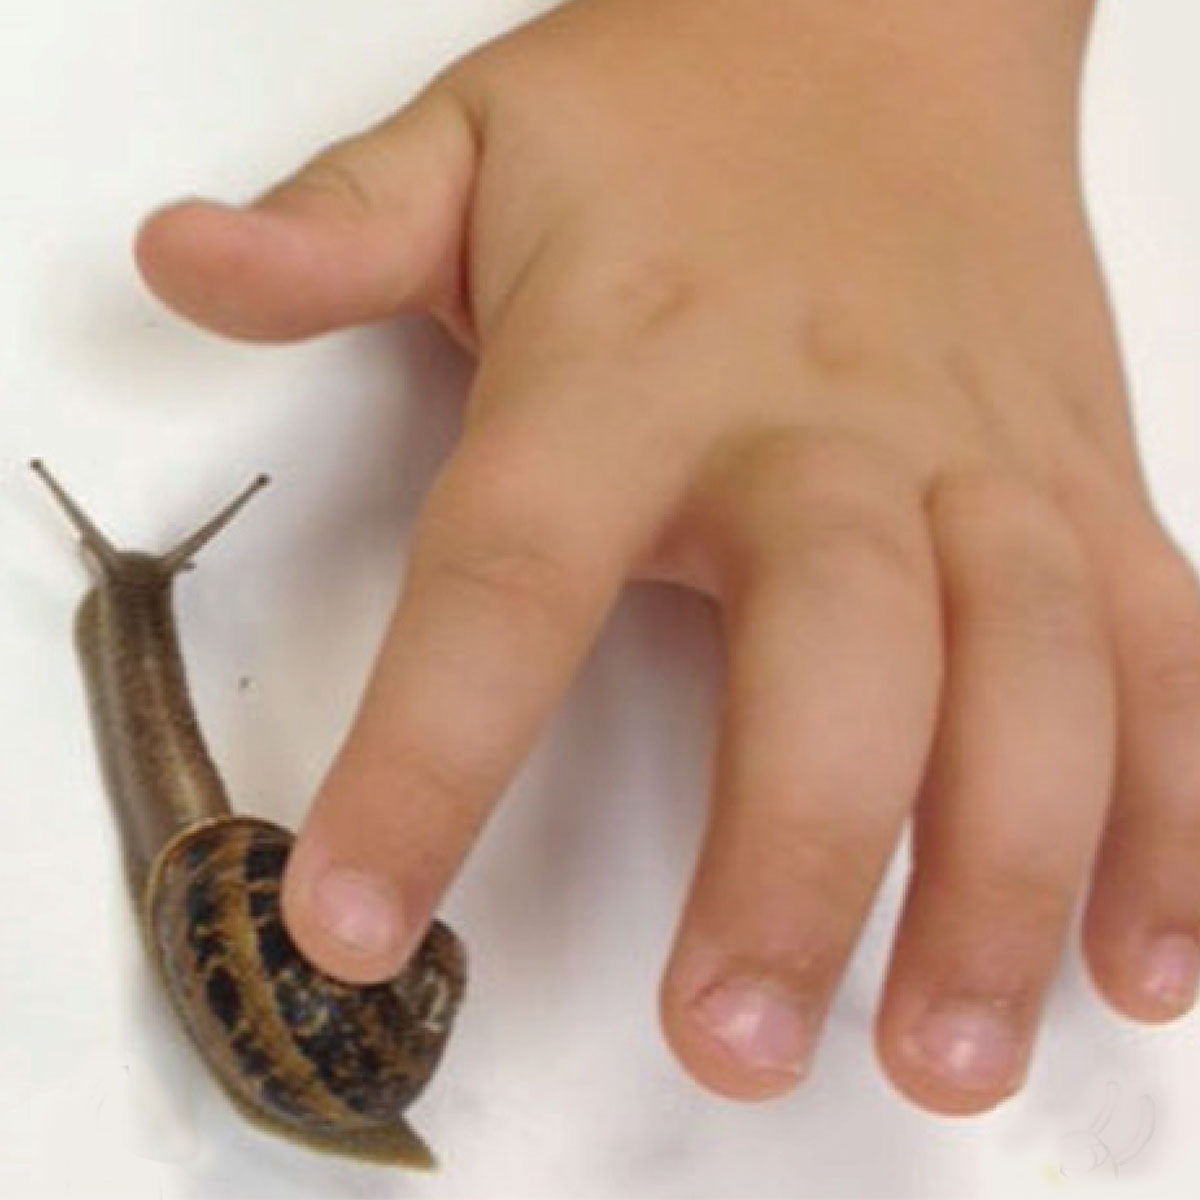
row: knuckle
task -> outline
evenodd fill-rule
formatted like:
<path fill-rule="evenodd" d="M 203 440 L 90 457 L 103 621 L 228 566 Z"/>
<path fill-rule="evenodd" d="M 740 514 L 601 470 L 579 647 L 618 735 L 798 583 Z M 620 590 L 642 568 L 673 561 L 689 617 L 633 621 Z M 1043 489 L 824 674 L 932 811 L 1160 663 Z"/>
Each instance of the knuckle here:
<path fill-rule="evenodd" d="M 999 470 L 980 470 L 947 475 L 935 484 L 930 505 L 952 533 L 962 532 L 965 540 L 979 541 L 984 538 L 1001 543 L 1012 541 L 1023 542 L 1032 534 L 1042 532 L 1071 541 L 1065 516 L 1049 496 L 1034 482 L 1020 474 Z"/>
<path fill-rule="evenodd" d="M 972 862 L 969 869 L 949 873 L 930 883 L 937 904 L 962 931 L 967 942 L 975 941 L 973 935 L 982 924 L 1006 928 L 1015 933 L 1031 929 L 1055 929 L 1066 919 L 1073 896 L 1051 864 L 1039 864 L 1037 854 L 1015 857 L 1001 859 L 993 855 L 989 860 Z"/>
<path fill-rule="evenodd" d="M 997 568 L 997 579 L 986 602 L 977 603 L 974 614 L 979 626 L 986 630 L 989 626 L 1004 635 L 1017 637 L 1053 649 L 1098 652 L 1101 640 L 1093 604 L 1074 573 L 1063 571 L 1059 565 L 1039 561 L 1033 556 L 1021 558 L 1014 554 L 1012 561 Z"/>
<path fill-rule="evenodd" d="M 452 535 L 443 547 L 427 552 L 421 568 L 429 585 L 464 596 L 468 600 L 519 614 L 523 621 L 535 620 L 550 630 L 570 626 L 570 615 L 577 610 L 579 601 L 572 573 L 562 558 L 532 537 L 525 536 L 510 527 L 482 527 Z"/>
<path fill-rule="evenodd" d="M 533 627 L 546 636 L 569 638 L 594 623 L 626 567 L 626 541 L 610 526 L 598 524 L 596 494 L 589 488 L 572 494 L 560 465 L 547 463 L 544 443 L 496 430 L 468 433 L 428 498 L 412 553 L 413 583 L 475 611 L 498 610 L 498 620 L 511 622 L 513 630 Z"/>
<path fill-rule="evenodd" d="M 873 814 L 857 815 L 848 813 L 839 791 L 838 797 L 831 794 L 830 810 L 838 813 L 839 820 L 835 822 L 783 811 L 775 815 L 775 823 L 762 843 L 761 878 L 778 881 L 781 892 L 794 896 L 817 894 L 837 896 L 849 902 L 848 907 L 856 909 L 873 892 L 881 870 L 878 823 Z"/>
<path fill-rule="evenodd" d="M 940 533 L 946 569 L 956 599 L 976 626 L 1054 646 L 1099 649 L 1103 636 L 1093 577 L 1081 540 L 1066 515 L 1049 497 L 1027 481 L 992 475 L 941 482 L 932 501 L 934 523 Z"/>
<path fill-rule="evenodd" d="M 365 218 L 375 216 L 383 206 L 381 200 L 366 174 L 353 160 L 353 147 L 348 143 L 330 147 L 306 164 L 302 169 L 286 186 L 291 194 L 312 197 L 321 202 L 331 202 L 355 217 Z"/>
<path fill-rule="evenodd" d="M 699 306 L 703 290 L 695 268 L 668 250 L 637 252 L 625 258 L 581 268 L 574 273 L 576 282 L 563 293 L 560 320 L 574 329 L 581 343 L 595 354 L 598 347 L 630 347 L 655 345 L 689 321 Z"/>
<path fill-rule="evenodd" d="M 1054 411 L 1058 417 L 1061 432 L 1060 445 L 1065 449 L 1061 457 L 1077 457 L 1083 460 L 1086 470 L 1108 477 L 1115 476 L 1135 486 L 1140 486 L 1138 462 L 1127 434 L 1127 416 L 1132 406 L 1131 397 L 1117 368 L 1110 375 L 1102 370 L 1099 381 L 1089 372 L 1088 377 L 1078 381 L 1068 379 L 1056 382 Z"/>
<path fill-rule="evenodd" d="M 1139 698 L 1158 712 L 1200 713 L 1200 613 L 1190 618 L 1171 620 L 1160 625 L 1154 634 L 1153 642 L 1145 652 L 1145 659 L 1138 672 L 1140 676 Z"/>
<path fill-rule="evenodd" d="M 1052 929 L 1065 919 L 1071 903 L 1071 894 L 1051 867 L 1038 868 L 1036 855 L 1032 855 L 1024 862 L 1014 859 L 988 864 L 981 868 L 976 879 L 966 887 L 967 908 L 980 913 L 994 913 L 998 919 L 1013 919 L 1021 925 Z"/>
<path fill-rule="evenodd" d="M 618 275 L 612 283 L 609 299 L 628 330 L 635 336 L 648 336 L 675 323 L 691 306 L 697 296 L 697 287 L 690 268 L 668 256 L 661 255 L 642 260 Z"/>
<path fill-rule="evenodd" d="M 799 326 L 799 343 L 803 358 L 817 370 L 834 377 L 856 372 L 863 362 L 866 352 L 863 335 L 863 326 L 846 312 L 827 303 L 818 308 L 806 313 Z"/>
<path fill-rule="evenodd" d="M 571 629 L 586 602 L 586 574 L 580 553 L 576 550 L 571 518 L 562 503 L 554 504 L 545 483 L 537 482 L 526 460 L 512 451 L 479 446 L 472 455 L 463 451 L 435 489 L 414 552 L 414 568 L 431 588 L 462 597 L 466 603 L 499 609 L 524 624 L 537 623 L 547 632 Z"/>
<path fill-rule="evenodd" d="M 828 437 L 814 439 L 790 432 L 766 435 L 744 450 L 725 484 L 724 496 L 745 536 L 768 557 L 783 554 L 802 560 L 806 570 L 821 580 L 827 577 L 842 587 L 858 578 L 869 588 L 918 592 L 925 601 L 930 585 L 927 538 L 915 488 L 896 466 L 872 449 L 852 439 Z"/>
<path fill-rule="evenodd" d="M 1130 555 L 1128 572 L 1123 572 L 1116 617 L 1122 637 L 1128 684 L 1137 701 L 1158 713 L 1195 714 L 1200 708 L 1200 587 L 1190 563 L 1164 536 L 1155 532 L 1141 551 Z"/>
<path fill-rule="evenodd" d="M 737 465 L 743 477 L 736 482 L 769 502 L 793 506 L 809 504 L 861 502 L 880 496 L 886 497 L 898 491 L 903 478 L 896 466 L 881 453 L 861 439 L 834 435 L 812 436 L 800 431 L 785 429 L 757 433 L 737 454 Z"/>
<path fill-rule="evenodd" d="M 833 985 L 881 874 L 880 854 L 856 842 L 842 830 L 815 820 L 774 818 L 770 826 L 743 830 L 703 867 L 694 884 L 692 907 L 696 924 L 705 930 L 705 941 L 720 943 L 731 957 L 771 967 L 774 973 L 792 978 L 802 992 L 823 992 Z"/>
<path fill-rule="evenodd" d="M 883 327 L 878 317 L 852 304 L 836 302 L 827 297 L 805 309 L 796 325 L 795 343 L 801 370 L 811 380 L 826 388 L 862 387 L 903 378 L 907 373 L 904 365 L 906 357 L 900 349 L 898 338 Z"/>
<path fill-rule="evenodd" d="M 817 510 L 805 525 L 801 550 L 806 563 L 822 575 L 827 575 L 841 586 L 859 579 L 864 589 L 893 596 L 898 591 L 913 592 L 925 598 L 929 581 L 924 559 L 910 531 L 883 516 L 849 507 L 839 508 L 830 506 Z"/>

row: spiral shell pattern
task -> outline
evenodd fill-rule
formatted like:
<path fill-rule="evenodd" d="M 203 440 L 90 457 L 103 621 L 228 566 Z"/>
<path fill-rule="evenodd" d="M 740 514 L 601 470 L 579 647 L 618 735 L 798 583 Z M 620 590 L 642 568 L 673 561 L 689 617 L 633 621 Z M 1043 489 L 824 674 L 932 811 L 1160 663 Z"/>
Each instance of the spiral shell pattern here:
<path fill-rule="evenodd" d="M 346 984 L 322 973 L 301 956 L 284 928 L 280 906 L 281 876 L 294 836 L 283 828 L 253 817 L 225 817 L 197 826 L 167 844 L 155 865 L 146 888 L 146 923 L 169 994 L 190 1035 L 232 1100 L 252 1120 L 317 1148 L 353 1152 L 365 1158 L 430 1166 L 428 1150 L 401 1115 L 434 1073 L 446 1044 L 465 983 L 465 957 L 460 941 L 448 927 L 435 920 L 409 965 L 394 979 L 367 987 Z"/>

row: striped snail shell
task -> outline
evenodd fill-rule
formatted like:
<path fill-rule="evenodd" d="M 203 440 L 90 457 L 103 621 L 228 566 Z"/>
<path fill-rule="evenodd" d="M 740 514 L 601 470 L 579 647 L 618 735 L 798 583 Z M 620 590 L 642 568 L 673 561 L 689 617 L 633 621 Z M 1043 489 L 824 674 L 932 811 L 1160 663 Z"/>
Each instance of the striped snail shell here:
<path fill-rule="evenodd" d="M 147 886 L 145 919 L 170 999 L 210 1068 L 238 1108 L 254 1121 L 313 1145 L 370 1159 L 432 1165 L 427 1149 L 400 1115 L 423 1089 L 439 1063 L 464 985 L 465 966 L 458 938 L 443 924 L 435 921 L 408 966 L 394 979 L 372 986 L 350 986 L 321 973 L 297 952 L 283 924 L 280 905 L 282 871 L 293 839 L 291 832 L 266 821 L 238 815 L 199 825 L 172 841 L 159 856 Z"/>

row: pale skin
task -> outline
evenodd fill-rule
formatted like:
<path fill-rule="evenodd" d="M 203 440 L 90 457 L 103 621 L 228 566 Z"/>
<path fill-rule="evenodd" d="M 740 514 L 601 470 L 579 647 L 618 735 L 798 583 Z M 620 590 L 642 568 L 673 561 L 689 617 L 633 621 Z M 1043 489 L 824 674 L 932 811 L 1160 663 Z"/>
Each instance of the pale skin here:
<path fill-rule="evenodd" d="M 713 599 L 726 641 L 727 675 L 706 836 L 661 985 L 662 1027 L 681 1063 L 700 1083 L 735 1099 L 786 1093 L 807 1073 L 833 994 L 906 818 L 914 817 L 912 872 L 874 1033 L 882 1069 L 907 1097 L 936 1113 L 984 1112 L 1019 1089 L 1075 903 L 1084 902 L 1083 949 L 1098 991 L 1120 1012 L 1143 1021 L 1169 1021 L 1192 1007 L 1200 954 L 1200 592 L 1150 505 L 1131 434 L 1126 383 L 1079 190 L 1077 96 L 1092 4 L 1083 0 L 577 0 L 454 65 L 393 119 L 328 151 L 244 209 L 191 200 L 156 213 L 138 235 L 138 262 L 152 289 L 182 314 L 233 337 L 287 341 L 415 310 L 435 315 L 479 360 L 464 430 L 419 519 L 401 599 L 352 729 L 312 806 L 287 873 L 284 912 L 297 943 L 317 964 L 351 981 L 377 981 L 401 965 L 628 581 L 669 580 Z"/>

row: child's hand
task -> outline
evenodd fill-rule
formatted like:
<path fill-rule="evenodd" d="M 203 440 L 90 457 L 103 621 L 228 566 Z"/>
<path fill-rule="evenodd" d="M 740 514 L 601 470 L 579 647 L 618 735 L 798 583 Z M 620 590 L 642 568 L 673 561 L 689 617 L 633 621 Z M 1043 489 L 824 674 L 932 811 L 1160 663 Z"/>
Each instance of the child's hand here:
<path fill-rule="evenodd" d="M 1136 460 L 1119 359 L 1075 177 L 1077 88 L 1087 1 L 582 0 L 468 58 L 390 123 L 331 150 L 247 211 L 189 202 L 157 215 L 140 235 L 139 260 L 152 287 L 183 314 L 237 337 L 287 340 L 415 309 L 432 311 L 480 357 L 466 431 L 419 524 L 406 591 L 354 727 L 311 812 L 287 876 L 286 909 L 297 942 L 330 972 L 366 982 L 398 968 L 628 579 L 673 579 L 715 597 L 723 616 L 730 662 L 711 823 L 662 994 L 666 1036 L 696 1078 L 733 1097 L 783 1092 L 799 1077 L 903 822 L 916 807 L 915 866 L 878 1025 L 879 1052 L 894 1081 L 919 1103 L 950 1113 L 984 1110 L 1018 1087 L 1075 898 L 1092 874 L 1084 941 L 1099 987 L 1123 1012 L 1152 1021 L 1180 1015 L 1194 999 L 1200 914 L 1200 607 L 1194 576 L 1154 519 Z"/>

